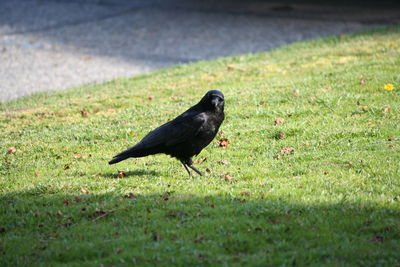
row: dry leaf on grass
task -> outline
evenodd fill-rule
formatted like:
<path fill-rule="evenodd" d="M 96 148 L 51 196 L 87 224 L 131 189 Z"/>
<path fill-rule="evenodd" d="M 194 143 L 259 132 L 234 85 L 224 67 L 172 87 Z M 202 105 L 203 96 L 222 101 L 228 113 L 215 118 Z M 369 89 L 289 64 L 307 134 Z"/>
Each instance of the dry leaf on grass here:
<path fill-rule="evenodd" d="M 85 110 L 81 110 L 80 112 L 82 117 L 88 117 L 89 116 L 89 112 Z"/>
<path fill-rule="evenodd" d="M 229 140 L 226 138 L 221 138 L 223 139 L 218 140 L 218 145 L 221 147 L 226 148 L 231 144 Z"/>
<path fill-rule="evenodd" d="M 224 174 L 226 175 L 223 175 L 223 179 L 226 181 L 231 181 L 233 178 L 234 177 L 228 174 Z"/>
<path fill-rule="evenodd" d="M 276 118 L 274 122 L 276 124 L 274 125 L 279 125 L 284 123 L 284 119 L 282 118 Z"/>
<path fill-rule="evenodd" d="M 282 155 L 291 154 L 295 153 L 294 152 L 294 149 L 291 147 L 284 147 L 286 148 L 282 148 L 280 152 Z"/>
<path fill-rule="evenodd" d="M 122 171 L 118 171 L 118 173 L 117 177 L 120 178 L 126 177 L 126 173 Z"/>
<path fill-rule="evenodd" d="M 194 160 L 195 165 L 196 164 L 200 164 L 206 161 L 207 161 L 207 157 L 204 158 L 196 160 Z"/>

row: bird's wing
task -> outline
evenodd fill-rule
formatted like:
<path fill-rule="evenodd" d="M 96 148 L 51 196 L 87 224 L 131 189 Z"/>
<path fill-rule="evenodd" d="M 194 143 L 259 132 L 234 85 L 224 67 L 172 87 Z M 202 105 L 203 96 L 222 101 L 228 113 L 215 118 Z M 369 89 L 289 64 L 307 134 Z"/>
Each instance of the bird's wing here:
<path fill-rule="evenodd" d="M 184 142 L 193 138 L 197 133 L 205 122 L 206 120 L 204 114 L 200 113 L 193 113 L 185 113 L 173 120 L 159 127 L 152 131 L 141 140 L 138 145 L 143 148 L 148 148 L 160 145 L 162 144 L 168 147 Z"/>

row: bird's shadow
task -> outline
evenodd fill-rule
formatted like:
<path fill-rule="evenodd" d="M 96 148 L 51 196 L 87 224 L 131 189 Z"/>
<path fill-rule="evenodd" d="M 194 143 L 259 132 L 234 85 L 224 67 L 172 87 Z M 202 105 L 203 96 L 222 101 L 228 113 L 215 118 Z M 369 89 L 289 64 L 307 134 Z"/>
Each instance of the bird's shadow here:
<path fill-rule="evenodd" d="M 153 170 L 138 169 L 138 170 L 124 172 L 124 171 L 111 172 L 107 173 L 102 173 L 101 176 L 105 178 L 111 179 L 115 179 L 131 177 L 135 177 L 152 176 L 159 176 L 159 172 L 157 172 Z"/>

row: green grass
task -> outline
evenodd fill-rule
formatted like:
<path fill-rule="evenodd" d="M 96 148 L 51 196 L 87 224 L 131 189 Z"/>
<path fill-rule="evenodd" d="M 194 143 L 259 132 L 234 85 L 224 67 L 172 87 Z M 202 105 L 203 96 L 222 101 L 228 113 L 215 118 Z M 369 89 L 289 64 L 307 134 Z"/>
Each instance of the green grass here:
<path fill-rule="evenodd" d="M 400 26 L 389 29 L 295 44 L 266 53 L 246 55 L 174 67 L 149 75 L 48 94 L 38 94 L 0 105 L 1 162 L 0 168 L 0 265 L 19 266 L 48 265 L 88 266 L 169 265 L 254 265 L 333 265 L 392 266 L 400 264 L 400 71 Z M 106 163 L 115 154 L 139 141 L 148 131 L 179 114 L 198 101 L 208 89 L 218 89 L 224 92 L 226 99 L 226 118 L 218 138 L 229 138 L 230 147 L 220 148 L 215 140 L 196 159 L 208 158 L 196 166 L 202 170 L 210 170 L 208 176 L 190 178 L 177 160 L 161 155 L 129 160 L 110 166 Z M 292 147 L 294 154 L 281 154 L 282 148 Z M 387 91 L 382 88 L 387 83 L 394 84 L 395 90 Z M 284 118 L 284 124 L 274 125 L 275 118 Z M 125 171 L 126 177 L 117 178 L 118 171 Z M 16 153 L 7 153 L 10 147 L 16 147 Z M 287 138 L 276 138 L 281 131 Z M 135 197 L 123 197 L 133 192 Z M 227 181 L 226 174 L 234 178 Z"/>

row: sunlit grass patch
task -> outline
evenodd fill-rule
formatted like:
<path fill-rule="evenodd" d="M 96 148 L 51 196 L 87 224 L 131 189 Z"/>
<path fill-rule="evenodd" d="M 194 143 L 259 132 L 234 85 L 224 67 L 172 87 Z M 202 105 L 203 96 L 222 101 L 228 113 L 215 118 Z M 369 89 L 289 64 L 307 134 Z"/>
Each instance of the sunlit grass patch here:
<path fill-rule="evenodd" d="M 295 44 L 266 53 L 244 55 L 174 67 L 152 74 L 59 92 L 38 94 L 0 105 L 0 133 L 1 137 L 0 184 L 0 265 L 155 265 L 311 265 L 398 265 L 400 236 L 400 119 L 399 98 L 400 35 L 399 26 L 390 29 Z M 207 176 L 190 178 L 179 162 L 164 155 L 127 160 L 111 167 L 107 163 L 113 155 L 134 144 L 152 129 L 175 117 L 197 102 L 208 89 L 220 89 L 226 96 L 226 119 L 217 138 L 197 158 L 197 168 L 207 172 Z"/>

